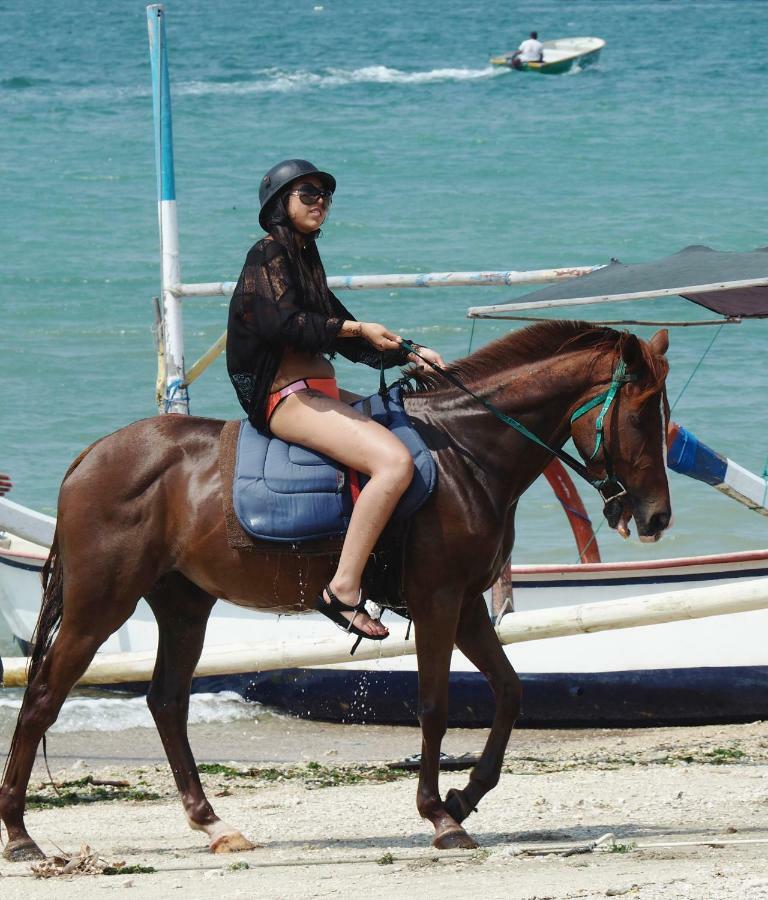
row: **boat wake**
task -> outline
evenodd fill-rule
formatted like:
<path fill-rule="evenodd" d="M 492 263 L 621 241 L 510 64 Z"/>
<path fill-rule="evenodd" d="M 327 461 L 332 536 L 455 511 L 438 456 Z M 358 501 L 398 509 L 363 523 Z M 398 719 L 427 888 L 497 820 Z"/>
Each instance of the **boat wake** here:
<path fill-rule="evenodd" d="M 278 93 L 299 93 L 306 90 L 327 89 L 363 84 L 413 85 L 484 80 L 506 74 L 506 70 L 490 66 L 477 69 L 450 67 L 419 71 L 406 71 L 381 65 L 373 65 L 355 69 L 329 68 L 316 72 L 305 70 L 288 71 L 273 67 L 221 78 L 212 77 L 174 83 L 173 96 L 230 96 Z M 84 103 L 97 102 L 126 103 L 151 97 L 151 89 L 147 86 L 64 84 L 54 85 L 26 78 L 0 80 L 0 101 L 4 98 L 10 102 L 50 102 L 51 96 L 64 103 Z"/>
<path fill-rule="evenodd" d="M 135 697 L 72 697 L 65 702 L 57 721 L 49 731 L 53 733 L 67 733 L 93 731 L 116 732 L 134 728 L 155 728 L 154 724 L 143 696 Z M 226 723 L 241 720 L 257 721 L 257 713 L 265 712 L 259 704 L 249 703 L 236 693 L 230 692 L 192 694 L 190 699 L 189 724 L 209 724 Z M 0 732 L 10 733 L 21 705 L 21 691 L 13 691 L 16 697 L 0 697 Z"/>
<path fill-rule="evenodd" d="M 306 89 L 336 87 L 358 84 L 421 84 L 478 80 L 497 77 L 503 73 L 491 66 L 487 66 L 480 69 L 458 68 L 440 68 L 422 71 L 404 71 L 380 65 L 376 65 L 355 69 L 330 68 L 320 73 L 303 70 L 290 72 L 271 68 L 255 74 L 252 79 L 225 82 L 207 81 L 178 82 L 173 93 L 183 95 L 208 95 L 215 94 L 240 95 L 275 92 L 298 92 Z"/>

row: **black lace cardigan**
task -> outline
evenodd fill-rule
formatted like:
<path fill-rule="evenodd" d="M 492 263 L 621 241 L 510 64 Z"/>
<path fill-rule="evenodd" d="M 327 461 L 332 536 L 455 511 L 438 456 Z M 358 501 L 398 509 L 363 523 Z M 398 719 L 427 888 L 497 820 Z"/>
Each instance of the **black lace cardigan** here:
<path fill-rule="evenodd" d="M 287 346 L 310 353 L 332 354 L 339 353 L 350 360 L 379 368 L 383 359 L 385 368 L 406 364 L 408 355 L 406 350 L 379 352 L 362 338 L 339 338 L 339 332 L 344 320 L 356 321 L 335 295 L 330 294 L 333 317 L 303 309 L 299 284 L 285 250 L 276 240 L 262 239 L 250 249 L 232 297 L 229 310 L 226 355 L 228 372 L 238 398 L 251 424 L 260 429 L 266 428 L 265 414 L 267 398 L 279 367 L 283 349 Z"/>

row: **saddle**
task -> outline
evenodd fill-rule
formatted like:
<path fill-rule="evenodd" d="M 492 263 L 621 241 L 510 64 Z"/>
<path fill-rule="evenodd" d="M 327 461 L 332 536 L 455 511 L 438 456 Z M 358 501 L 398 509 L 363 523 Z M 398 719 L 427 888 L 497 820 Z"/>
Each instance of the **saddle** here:
<path fill-rule="evenodd" d="M 232 509 L 241 526 L 250 537 L 259 540 L 292 544 L 344 536 L 354 507 L 348 470 L 324 455 L 295 444 L 289 444 L 253 427 L 246 419 L 239 423 L 232 487 Z M 401 498 L 390 523 L 404 522 L 424 504 L 435 487 L 437 475 L 435 461 L 404 409 L 400 384 L 391 387 L 385 394 L 374 394 L 353 405 L 363 413 L 386 427 L 402 441 L 411 452 L 414 462 L 414 474 L 410 486 Z M 364 487 L 368 477 L 358 472 L 360 488 Z"/>

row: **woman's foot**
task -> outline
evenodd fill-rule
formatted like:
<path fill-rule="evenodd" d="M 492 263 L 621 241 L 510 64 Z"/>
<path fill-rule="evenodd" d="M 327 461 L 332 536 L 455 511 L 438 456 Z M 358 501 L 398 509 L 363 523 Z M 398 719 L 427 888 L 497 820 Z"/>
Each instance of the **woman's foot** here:
<path fill-rule="evenodd" d="M 350 623 L 368 635 L 375 636 L 385 636 L 389 634 L 388 629 L 378 619 L 373 619 L 364 611 L 359 611 L 354 608 L 359 604 L 360 591 L 351 592 L 338 589 L 331 583 L 330 588 L 341 603 L 350 609 L 339 610 L 340 615 Z M 330 598 L 326 587 L 321 594 L 326 604 L 330 605 Z"/>

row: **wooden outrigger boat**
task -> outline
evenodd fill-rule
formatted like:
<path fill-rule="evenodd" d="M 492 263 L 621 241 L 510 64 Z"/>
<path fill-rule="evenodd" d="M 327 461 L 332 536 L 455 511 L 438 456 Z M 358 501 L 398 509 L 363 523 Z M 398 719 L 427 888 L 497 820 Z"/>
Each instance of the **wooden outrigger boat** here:
<path fill-rule="evenodd" d="M 524 62 L 516 59 L 514 50 L 491 58 L 491 65 L 502 66 L 516 70 L 538 72 L 542 74 L 562 74 L 570 71 L 575 67 L 582 69 L 596 63 L 606 43 L 602 38 L 585 36 L 562 38 L 543 42 L 543 62 Z"/>
<path fill-rule="evenodd" d="M 745 721 L 768 717 L 768 651 L 763 636 L 768 628 L 768 609 L 585 634 L 573 634 L 509 645 L 504 649 L 520 675 L 524 689 L 523 725 L 630 725 L 679 722 Z M 267 670 L 228 670 L 194 679 L 195 691 L 235 690 L 244 697 L 302 717 L 340 721 L 395 724 L 416 722 L 417 676 L 415 656 L 361 659 L 319 666 L 299 665 Z M 506 576 L 512 600 L 509 610 L 524 616 L 533 611 L 561 610 L 631 597 L 669 596 L 670 591 L 710 588 L 725 597 L 768 575 L 768 549 L 746 552 L 631 563 L 626 562 L 561 565 L 512 565 Z M 37 541 L 52 536 L 54 520 L 1 499 L 0 522 L 13 522 L 16 530 L 36 539 L 30 540 L 8 531 L 0 549 L 0 617 L 23 653 L 27 651 L 41 605 L 40 574 L 48 548 Z M 316 614 L 281 616 L 247 610 L 218 601 L 209 620 L 203 656 L 228 657 L 242 645 L 305 646 L 329 643 L 327 623 Z M 154 658 L 158 633 L 151 609 L 142 600 L 132 618 L 104 644 L 96 658 L 115 660 L 113 678 L 104 678 L 103 687 L 140 692 L 146 689 L 148 678 L 132 675 L 131 662 L 138 653 Z M 453 652 L 449 722 L 454 726 L 488 726 L 495 705 L 486 681 L 460 652 Z M 494 614 L 494 598 L 488 593 L 489 616 Z M 394 626 L 393 639 L 404 629 Z M 6 658 L 7 667 L 20 664 Z"/>

